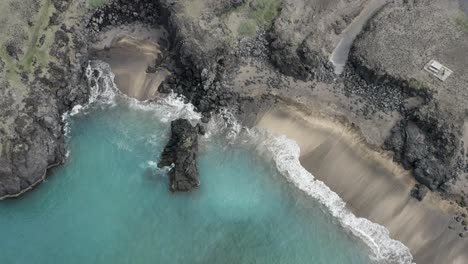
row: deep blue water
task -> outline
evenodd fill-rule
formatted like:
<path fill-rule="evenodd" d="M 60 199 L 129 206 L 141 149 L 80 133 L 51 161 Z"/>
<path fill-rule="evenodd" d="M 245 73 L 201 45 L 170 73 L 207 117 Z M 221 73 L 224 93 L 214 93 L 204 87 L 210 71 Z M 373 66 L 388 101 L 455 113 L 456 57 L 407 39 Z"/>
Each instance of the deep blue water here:
<path fill-rule="evenodd" d="M 201 187 L 192 193 L 171 193 L 168 189 L 168 179 L 153 167 L 169 136 L 169 122 L 161 122 L 164 112 L 136 110 L 123 100 L 114 107 L 106 107 L 75 116 L 70 121 L 71 134 L 68 146 L 71 155 L 65 164 L 53 170 L 45 182 L 18 199 L 0 202 L 0 262 L 9 264 L 98 263 L 118 264 L 123 263 L 270 263 L 359 264 L 370 263 L 367 250 L 363 243 L 343 229 L 311 198 L 298 190 L 279 174 L 269 159 L 258 155 L 253 146 L 246 144 L 223 144 L 223 138 L 215 136 L 200 140 L 199 168 Z"/>

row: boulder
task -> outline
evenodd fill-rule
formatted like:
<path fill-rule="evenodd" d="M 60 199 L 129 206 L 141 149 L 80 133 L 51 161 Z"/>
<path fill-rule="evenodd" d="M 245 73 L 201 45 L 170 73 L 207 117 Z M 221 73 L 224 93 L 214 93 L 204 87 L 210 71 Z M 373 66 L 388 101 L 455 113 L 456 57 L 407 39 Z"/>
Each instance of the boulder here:
<path fill-rule="evenodd" d="M 415 184 L 414 188 L 411 190 L 410 195 L 419 201 L 422 201 L 427 193 L 428 192 L 428 188 L 424 185 L 420 184 Z"/>

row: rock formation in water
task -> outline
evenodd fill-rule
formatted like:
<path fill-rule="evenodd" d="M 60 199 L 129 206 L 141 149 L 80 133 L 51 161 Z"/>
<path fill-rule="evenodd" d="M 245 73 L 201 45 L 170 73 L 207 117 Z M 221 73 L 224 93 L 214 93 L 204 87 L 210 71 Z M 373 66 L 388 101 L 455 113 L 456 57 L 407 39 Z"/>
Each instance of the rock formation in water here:
<path fill-rule="evenodd" d="M 273 95 L 314 108 L 345 120 L 359 128 L 370 144 L 391 151 L 395 159 L 413 172 L 418 181 L 432 190 L 450 194 L 463 206 L 468 202 L 468 160 L 462 137 L 463 125 L 467 110 L 466 74 L 467 60 L 460 59 L 467 46 L 467 31 L 462 20 L 439 15 L 429 22 L 426 18 L 433 14 L 453 14 L 458 13 L 456 5 L 446 5 L 445 0 L 392 1 L 373 17 L 354 43 L 349 60 L 342 75 L 336 76 L 328 59 L 343 33 L 363 11 L 369 1 L 278 0 L 265 1 L 215 0 L 192 1 L 156 0 L 109 0 L 106 5 L 93 9 L 85 8 L 85 0 L 51 1 L 25 0 L 23 4 L 10 7 L 23 12 L 34 12 L 27 17 L 37 17 L 33 10 L 53 14 L 40 27 L 35 25 L 36 21 L 25 21 L 15 33 L 7 32 L 4 48 L 6 55 L 0 58 L 1 77 L 15 75 L 15 78 L 0 79 L 0 196 L 16 195 L 40 180 L 49 166 L 62 162 L 64 157 L 63 123 L 60 116 L 73 106 L 87 101 L 87 93 L 83 85 L 82 70 L 88 58 L 87 43 L 93 40 L 95 36 L 116 26 L 138 22 L 165 27 L 169 33 L 171 66 L 167 68 L 172 74 L 159 88 L 160 93 L 175 92 L 184 96 L 203 116 L 202 121 L 207 122 L 212 115 L 227 107 L 246 124 L 252 124 L 260 110 L 275 102 Z M 439 58 L 454 70 L 454 74 L 445 82 L 440 82 L 421 70 L 425 63 L 431 58 Z M 38 36 L 35 48 L 29 49 L 28 35 Z M 43 54 L 48 54 L 50 59 L 45 61 Z M 40 8 L 42 2 L 51 4 Z"/>
<path fill-rule="evenodd" d="M 200 130 L 198 126 L 195 127 L 191 125 L 189 121 L 185 119 L 179 119 L 171 122 L 171 137 L 162 154 L 158 167 L 161 168 L 169 166 L 173 168 L 168 172 L 170 181 L 170 190 L 174 192 L 187 192 L 199 186 L 198 172 L 196 164 L 196 160 L 198 148 L 198 134 Z"/>

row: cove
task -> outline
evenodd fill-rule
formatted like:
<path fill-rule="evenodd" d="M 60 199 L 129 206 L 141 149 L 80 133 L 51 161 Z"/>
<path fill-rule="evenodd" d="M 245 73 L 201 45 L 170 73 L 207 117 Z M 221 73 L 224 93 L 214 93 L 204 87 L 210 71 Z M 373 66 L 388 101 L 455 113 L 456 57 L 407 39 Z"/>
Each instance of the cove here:
<path fill-rule="evenodd" d="M 169 191 L 167 177 L 154 167 L 168 138 L 171 118 L 165 108 L 149 109 L 135 106 L 135 102 L 119 98 L 114 106 L 99 105 L 88 111 L 74 116 L 69 120 L 70 132 L 68 143 L 70 154 L 68 161 L 53 171 L 46 181 L 33 191 L 17 199 L 0 202 L 0 263 L 113 263 L 328 263 L 372 263 L 369 257 L 370 252 L 360 240 L 341 227 L 313 198 L 298 190 L 277 171 L 272 159 L 259 154 L 254 145 L 240 142 L 230 145 L 224 137 L 215 133 L 200 141 L 199 166 L 201 186 L 195 192 L 174 194 Z"/>

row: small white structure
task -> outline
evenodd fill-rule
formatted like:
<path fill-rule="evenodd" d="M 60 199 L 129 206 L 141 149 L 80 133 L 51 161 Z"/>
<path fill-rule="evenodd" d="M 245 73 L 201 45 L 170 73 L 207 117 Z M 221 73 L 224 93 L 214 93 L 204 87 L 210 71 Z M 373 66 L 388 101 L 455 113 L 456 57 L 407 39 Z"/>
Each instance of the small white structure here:
<path fill-rule="evenodd" d="M 444 81 L 454 72 L 448 68 L 437 61 L 433 60 L 429 61 L 424 67 L 424 71 L 425 70 L 433 75 L 442 81 Z"/>

